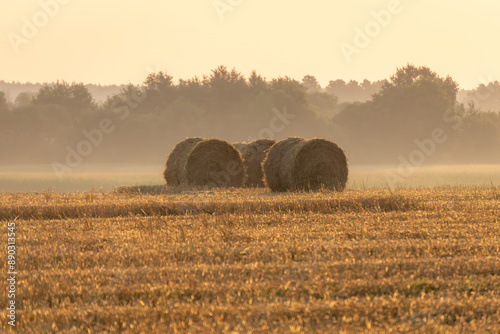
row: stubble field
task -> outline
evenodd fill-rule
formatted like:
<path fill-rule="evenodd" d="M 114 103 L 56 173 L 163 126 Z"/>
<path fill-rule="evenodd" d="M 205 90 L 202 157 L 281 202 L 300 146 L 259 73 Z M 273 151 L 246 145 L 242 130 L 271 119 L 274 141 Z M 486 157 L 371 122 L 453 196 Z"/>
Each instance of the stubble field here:
<path fill-rule="evenodd" d="M 133 193 L 0 193 L 0 218 L 3 226 L 16 219 L 18 290 L 17 328 L 24 333 L 60 332 L 86 333 L 115 332 L 252 332 L 256 333 L 369 332 L 476 332 L 495 333 L 500 331 L 500 187 L 473 188 L 444 187 L 400 190 L 349 190 L 343 193 L 333 192 L 273 194 L 265 190 L 225 190 L 171 193 L 153 195 Z M 6 310 L 2 308 L 0 329 L 8 329 Z M 0 293 L 0 305 L 7 305 L 7 293 Z M 1 272 L 7 272 L 5 255 Z"/>

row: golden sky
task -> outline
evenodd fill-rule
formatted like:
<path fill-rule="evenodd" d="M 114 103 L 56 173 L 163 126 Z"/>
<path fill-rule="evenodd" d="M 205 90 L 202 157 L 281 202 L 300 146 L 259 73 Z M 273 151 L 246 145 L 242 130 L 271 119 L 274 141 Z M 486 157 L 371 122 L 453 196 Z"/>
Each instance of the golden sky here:
<path fill-rule="evenodd" d="M 464 88 L 473 88 L 483 81 L 500 80 L 500 44 L 496 35 L 500 30 L 500 1 L 466 0 L 372 0 L 368 1 L 328 0 L 298 1 L 286 0 L 142 0 L 2 0 L 0 9 L 0 81 L 43 82 L 60 79 L 88 83 L 141 83 L 148 73 L 159 70 L 167 71 L 177 79 L 205 74 L 218 65 L 223 64 L 248 74 L 254 69 L 268 78 L 286 74 L 300 80 L 306 74 L 314 75 L 324 87 L 332 79 L 378 80 L 389 77 L 395 70 L 409 62 L 428 66 L 441 75 L 450 75 Z"/>

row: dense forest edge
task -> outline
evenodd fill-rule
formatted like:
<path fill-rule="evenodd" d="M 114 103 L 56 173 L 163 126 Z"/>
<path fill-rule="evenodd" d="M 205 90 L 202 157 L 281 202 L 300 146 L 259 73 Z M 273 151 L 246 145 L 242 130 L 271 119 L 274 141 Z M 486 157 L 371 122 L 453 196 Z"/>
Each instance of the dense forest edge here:
<path fill-rule="evenodd" d="M 253 140 L 260 138 L 282 139 L 289 136 L 322 137 L 336 142 L 344 148 L 351 164 L 404 164 L 414 166 L 433 164 L 500 163 L 500 85 L 498 81 L 482 84 L 473 90 L 459 90 L 459 86 L 450 76 L 442 77 L 427 67 L 408 64 L 400 68 L 388 79 L 374 82 L 334 80 L 322 88 L 314 76 L 307 75 L 300 81 L 287 76 L 266 79 L 255 71 L 246 76 L 236 70 L 221 66 L 200 77 L 176 80 L 165 72 L 150 73 L 141 85 L 101 86 L 61 81 L 40 84 L 0 83 L 0 164 L 52 164 L 58 171 L 69 172 L 86 163 L 120 163 L 161 164 L 176 142 L 189 136 L 222 138 L 232 142 Z"/>

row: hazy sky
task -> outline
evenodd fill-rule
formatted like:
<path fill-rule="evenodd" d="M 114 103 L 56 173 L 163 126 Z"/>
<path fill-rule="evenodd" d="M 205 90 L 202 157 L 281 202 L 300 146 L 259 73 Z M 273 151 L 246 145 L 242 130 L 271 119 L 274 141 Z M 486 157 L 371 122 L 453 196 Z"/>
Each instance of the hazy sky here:
<path fill-rule="evenodd" d="M 474 87 L 485 80 L 500 80 L 500 44 L 496 36 L 500 29 L 500 2 L 491 0 L 472 1 L 468 0 L 372 0 L 368 1 L 326 0 L 300 1 L 286 0 L 197 0 L 185 1 L 175 0 L 40 0 L 0 0 L 0 80 L 42 82 L 60 79 L 89 83 L 140 83 L 150 71 L 165 70 L 177 79 L 205 74 L 220 64 L 235 68 L 247 75 L 254 69 L 268 78 L 285 75 L 300 79 L 307 74 L 315 75 L 323 86 L 333 79 L 377 80 L 389 77 L 399 67 L 409 62 L 430 67 L 441 75 L 451 75 L 464 88 Z M 393 12 L 390 17 L 380 14 L 377 22 L 373 13 L 389 9 Z M 31 24 L 39 25 L 38 32 L 28 28 Z M 368 30 L 368 39 L 358 32 Z M 218 4 L 219 12 L 213 6 Z"/>

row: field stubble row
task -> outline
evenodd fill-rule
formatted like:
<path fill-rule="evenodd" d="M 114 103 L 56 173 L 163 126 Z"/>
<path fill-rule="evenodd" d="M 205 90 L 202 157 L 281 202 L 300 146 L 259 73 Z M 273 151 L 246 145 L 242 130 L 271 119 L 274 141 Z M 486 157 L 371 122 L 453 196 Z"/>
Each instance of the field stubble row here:
<path fill-rule="evenodd" d="M 121 331 L 148 332 L 152 329 L 187 332 L 211 331 L 270 332 L 386 331 L 390 328 L 401 331 L 498 331 L 500 319 L 499 190 L 495 188 L 445 188 L 420 190 L 327 192 L 275 195 L 257 190 L 221 191 L 157 195 L 142 195 L 103 193 L 71 194 L 0 194 L 0 216 L 4 221 L 18 217 L 20 250 L 20 327 L 27 332 L 55 331 L 80 332 Z M 5 305 L 6 295 L 0 294 L 0 304 Z M 1 313 L 2 327 L 6 326 L 5 313 Z"/>

